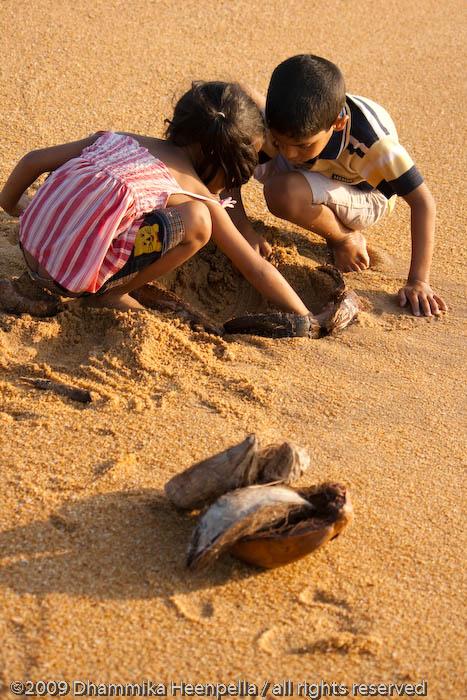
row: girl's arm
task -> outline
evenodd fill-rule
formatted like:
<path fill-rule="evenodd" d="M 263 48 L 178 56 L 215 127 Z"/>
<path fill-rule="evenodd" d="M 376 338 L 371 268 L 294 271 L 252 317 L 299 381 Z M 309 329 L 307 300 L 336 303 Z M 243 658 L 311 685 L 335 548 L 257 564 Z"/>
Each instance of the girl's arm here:
<path fill-rule="evenodd" d="M 103 133 L 99 132 L 85 139 L 52 147 L 31 151 L 22 158 L 14 168 L 0 193 L 0 206 L 9 214 L 16 217 L 25 209 L 26 199 L 22 205 L 20 201 L 27 188 L 43 173 L 53 171 L 71 159 L 80 155 L 83 149 L 89 146 Z"/>
<path fill-rule="evenodd" d="M 215 243 L 224 253 L 247 280 L 265 297 L 277 306 L 289 312 L 305 315 L 310 312 L 296 293 L 276 268 L 258 254 L 250 245 L 232 223 L 226 211 L 217 205 L 208 201 L 207 205 L 211 213 L 212 225 L 212 237 Z"/>
<path fill-rule="evenodd" d="M 272 251 L 270 244 L 259 234 L 254 229 L 247 216 L 242 199 L 241 188 L 235 188 L 235 189 L 223 192 L 222 199 L 230 195 L 236 202 L 234 208 L 228 210 L 228 214 L 236 227 L 256 252 L 260 253 L 264 257 L 268 257 Z"/>

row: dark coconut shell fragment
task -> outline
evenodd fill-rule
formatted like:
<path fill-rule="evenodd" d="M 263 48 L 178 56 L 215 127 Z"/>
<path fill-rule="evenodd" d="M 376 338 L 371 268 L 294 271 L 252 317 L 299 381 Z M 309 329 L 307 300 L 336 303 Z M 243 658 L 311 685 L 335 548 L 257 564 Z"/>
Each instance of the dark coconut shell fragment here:
<path fill-rule="evenodd" d="M 290 442 L 270 445 L 260 450 L 255 434 L 250 434 L 242 442 L 197 463 L 172 478 L 165 486 L 166 496 L 177 508 L 191 510 L 198 509 L 213 502 L 220 496 L 228 492 L 254 484 L 277 482 L 287 483 L 300 477 L 309 467 L 310 459 L 307 449 L 301 448 Z"/>
<path fill-rule="evenodd" d="M 201 517 L 193 534 L 187 557 L 187 566 L 192 569 L 204 568 L 225 551 L 250 564 L 265 568 L 272 568 L 292 562 L 303 557 L 337 536 L 352 519 L 352 508 L 348 492 L 341 484 L 324 484 L 305 489 L 295 489 L 281 485 L 255 486 L 240 489 L 222 496 Z"/>
<path fill-rule="evenodd" d="M 194 464 L 183 472 L 175 476 L 166 483 L 165 488 L 166 497 L 178 508 L 193 510 L 215 501 L 218 497 L 227 492 L 254 483 L 257 476 L 258 467 L 257 456 L 258 449 L 256 435 L 250 434 L 242 442 L 213 456 Z"/>
<path fill-rule="evenodd" d="M 64 308 L 60 298 L 42 289 L 30 280 L 28 275 L 25 272 L 21 277 L 12 279 L 0 279 L 0 311 L 16 315 L 28 314 L 34 317 L 43 318 L 55 316 Z"/>
<path fill-rule="evenodd" d="M 320 334 L 320 325 L 312 315 L 302 316 L 298 314 L 279 312 L 269 312 L 271 313 L 250 314 L 243 316 L 234 318 L 224 323 L 224 332 L 230 334 L 248 334 L 274 338 L 297 337 L 317 338 Z"/>

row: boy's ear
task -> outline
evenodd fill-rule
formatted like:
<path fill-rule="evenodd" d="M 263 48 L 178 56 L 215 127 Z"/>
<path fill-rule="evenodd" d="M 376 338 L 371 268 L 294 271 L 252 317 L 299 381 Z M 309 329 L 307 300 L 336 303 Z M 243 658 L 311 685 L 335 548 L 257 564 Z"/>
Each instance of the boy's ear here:
<path fill-rule="evenodd" d="M 336 131 L 340 131 L 344 129 L 350 117 L 346 114 L 342 116 L 338 116 L 332 126 L 332 128 Z"/>

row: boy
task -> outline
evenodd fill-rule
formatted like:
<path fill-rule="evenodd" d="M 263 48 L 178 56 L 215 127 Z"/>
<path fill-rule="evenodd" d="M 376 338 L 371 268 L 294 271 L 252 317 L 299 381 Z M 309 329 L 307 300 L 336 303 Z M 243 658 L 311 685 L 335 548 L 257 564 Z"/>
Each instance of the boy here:
<path fill-rule="evenodd" d="M 432 195 L 409 155 L 399 143 L 395 127 L 386 110 L 368 99 L 346 94 L 343 76 L 337 66 L 325 59 L 312 55 L 305 54 L 292 57 L 277 66 L 272 75 L 265 104 L 259 105 L 265 112 L 269 135 L 260 155 L 260 163 L 254 175 L 263 184 L 266 203 L 274 215 L 321 235 L 327 242 L 332 252 L 336 266 L 343 272 L 360 271 L 370 266 L 365 238 L 360 231 L 373 224 L 392 211 L 397 195 L 403 197 L 411 209 L 412 256 L 407 282 L 398 295 L 400 306 L 410 305 L 414 315 L 438 315 L 447 309 L 446 302 L 429 287 L 429 276 L 434 241 L 435 205 Z M 254 232 L 240 203 L 239 211 L 232 212 L 237 226 L 253 246 L 265 255 L 269 250 L 268 244 Z M 252 95 L 260 102 L 259 95 Z"/>

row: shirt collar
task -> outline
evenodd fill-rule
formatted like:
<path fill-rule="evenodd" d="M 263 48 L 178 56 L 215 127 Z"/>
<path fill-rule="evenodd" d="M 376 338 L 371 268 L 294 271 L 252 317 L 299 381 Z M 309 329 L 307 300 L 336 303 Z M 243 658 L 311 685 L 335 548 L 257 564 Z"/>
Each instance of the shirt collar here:
<path fill-rule="evenodd" d="M 316 157 L 307 161 L 307 165 L 313 165 L 318 159 L 331 160 L 335 160 L 340 156 L 348 141 L 350 126 L 350 119 L 349 119 L 344 130 L 340 131 L 334 131 L 330 139 L 320 154 Z M 343 109 L 343 114 L 349 114 L 350 111 L 346 104 Z"/>

